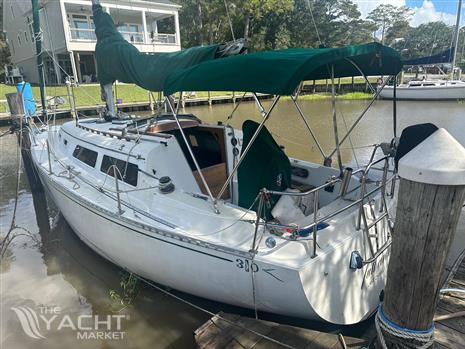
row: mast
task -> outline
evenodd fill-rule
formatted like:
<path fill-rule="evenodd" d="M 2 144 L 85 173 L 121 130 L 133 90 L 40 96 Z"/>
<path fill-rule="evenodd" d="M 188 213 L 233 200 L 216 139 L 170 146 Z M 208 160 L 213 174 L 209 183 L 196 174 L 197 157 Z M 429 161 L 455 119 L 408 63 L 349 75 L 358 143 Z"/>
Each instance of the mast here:
<path fill-rule="evenodd" d="M 459 38 L 460 26 L 460 22 L 462 6 L 462 0 L 459 0 L 458 3 L 457 17 L 456 22 L 456 26 L 454 36 L 454 48 L 452 66 L 452 77 L 454 77 L 454 69 L 456 65 L 456 61 L 457 53 Z"/>
<path fill-rule="evenodd" d="M 36 55 L 38 71 L 39 79 L 40 93 L 42 109 L 42 114 L 45 115 L 47 110 L 46 111 L 45 89 L 45 85 L 43 71 L 42 45 L 42 35 L 40 31 L 40 26 L 39 7 L 38 0 L 32 0 L 33 24 L 33 28 L 36 46 Z"/>

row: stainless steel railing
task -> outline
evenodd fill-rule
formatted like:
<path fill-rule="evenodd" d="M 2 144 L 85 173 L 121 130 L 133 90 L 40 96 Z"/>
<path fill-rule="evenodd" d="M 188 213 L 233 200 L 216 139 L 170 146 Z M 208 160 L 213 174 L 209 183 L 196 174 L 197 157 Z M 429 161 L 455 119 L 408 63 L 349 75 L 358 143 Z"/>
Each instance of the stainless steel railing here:
<path fill-rule="evenodd" d="M 388 209 L 385 199 L 386 193 L 386 186 L 391 183 L 391 196 L 393 195 L 394 189 L 393 189 L 397 176 L 395 173 L 388 179 L 389 165 L 389 156 L 385 156 L 377 160 L 373 160 L 375 152 L 380 146 L 376 146 L 370 159 L 369 164 L 365 167 L 352 172 L 352 176 L 359 173 L 362 173 L 360 180 L 361 185 L 351 191 L 360 189 L 360 197 L 350 204 L 323 217 L 318 218 L 319 208 L 319 193 L 326 188 L 342 181 L 342 179 L 333 177 L 330 181 L 308 191 L 296 193 L 292 192 L 284 192 L 269 190 L 265 188 L 260 191 L 260 197 L 259 206 L 262 210 L 265 202 L 270 195 L 302 197 L 301 196 L 314 195 L 314 199 L 313 222 L 303 227 L 298 227 L 298 230 L 312 230 L 313 250 L 312 258 L 317 257 L 317 248 L 318 244 L 317 237 L 318 225 L 340 214 L 353 207 L 358 206 L 358 215 L 356 228 L 361 230 L 361 220 L 364 224 L 364 231 L 369 244 L 371 254 L 374 259 L 380 250 L 385 250 L 391 242 L 388 240 L 379 248 L 379 235 L 376 228 L 376 235 L 377 242 L 375 249 L 371 241 L 372 236 L 370 236 L 369 231 L 384 219 L 389 218 Z M 369 225 L 365 212 L 365 203 L 372 195 L 381 190 L 380 216 L 376 217 L 374 211 L 370 205 L 373 220 Z M 367 191 L 367 181 L 369 173 L 373 166 L 384 161 L 383 174 L 380 185 L 368 192 Z M 291 229 L 296 230 L 296 226 L 288 225 L 284 225 L 277 223 L 267 222 L 266 219 L 261 220 L 261 211 L 258 211 L 256 225 L 264 225 L 270 228 Z M 307 240 L 306 238 L 294 236 L 292 239 Z"/>

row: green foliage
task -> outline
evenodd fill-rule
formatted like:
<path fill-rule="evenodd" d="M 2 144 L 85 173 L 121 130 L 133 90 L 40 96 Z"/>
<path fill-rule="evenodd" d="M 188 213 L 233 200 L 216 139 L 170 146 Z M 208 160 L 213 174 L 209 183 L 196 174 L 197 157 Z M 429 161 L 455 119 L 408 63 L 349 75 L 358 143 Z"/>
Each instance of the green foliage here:
<path fill-rule="evenodd" d="M 231 40 L 232 36 L 225 5 L 227 6 L 235 36 L 248 38 L 250 51 L 296 47 L 317 47 L 321 44 L 328 46 L 335 46 L 371 42 L 371 33 L 376 30 L 373 23 L 362 19 L 357 7 L 351 0 L 225 0 L 179 0 L 182 7 L 180 16 L 183 45 L 185 47 Z M 322 41 L 318 40 L 318 33 Z"/>
<path fill-rule="evenodd" d="M 109 293 L 110 297 L 116 304 L 113 305 L 114 310 L 118 311 L 118 312 L 125 308 L 129 306 L 133 303 L 139 292 L 139 284 L 138 279 L 133 273 L 124 275 L 121 279 L 120 284 L 122 291 L 121 295 L 116 290 L 110 290 Z"/>
<path fill-rule="evenodd" d="M 413 14 L 410 8 L 406 7 L 407 6 L 398 7 L 388 4 L 382 4 L 369 13 L 367 18 L 373 22 L 377 31 L 381 31 L 381 42 L 383 43 L 389 44 L 409 27 L 409 22 Z"/>
<path fill-rule="evenodd" d="M 445 24 L 444 22 L 429 22 L 431 23 L 422 24 L 415 28 L 409 28 L 402 41 L 393 44 L 393 47 L 400 51 L 404 59 L 407 59 L 431 55 L 445 50 L 450 47 L 451 41 L 453 34 L 454 28 Z M 463 36 L 461 40 L 463 43 Z"/>

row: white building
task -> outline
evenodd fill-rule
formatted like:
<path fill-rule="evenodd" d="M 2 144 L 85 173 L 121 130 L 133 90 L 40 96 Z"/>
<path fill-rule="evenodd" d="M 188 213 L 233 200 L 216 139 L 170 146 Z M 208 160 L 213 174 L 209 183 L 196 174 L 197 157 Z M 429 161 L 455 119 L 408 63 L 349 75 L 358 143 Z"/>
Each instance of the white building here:
<path fill-rule="evenodd" d="M 95 58 L 95 46 L 96 40 L 90 0 L 40 0 L 40 19 L 43 38 L 45 76 L 46 84 L 63 83 L 67 75 L 72 77 L 79 82 L 96 82 L 97 73 Z M 167 0 L 102 0 L 101 5 L 112 17 L 118 29 L 126 39 L 137 47 L 140 51 L 145 53 L 178 51 L 181 47 L 178 12 L 181 7 Z M 3 0 L 3 27 L 11 53 L 12 63 L 19 67 L 26 81 L 37 83 L 38 79 L 35 44 L 32 22 L 32 8 L 31 1 Z"/>

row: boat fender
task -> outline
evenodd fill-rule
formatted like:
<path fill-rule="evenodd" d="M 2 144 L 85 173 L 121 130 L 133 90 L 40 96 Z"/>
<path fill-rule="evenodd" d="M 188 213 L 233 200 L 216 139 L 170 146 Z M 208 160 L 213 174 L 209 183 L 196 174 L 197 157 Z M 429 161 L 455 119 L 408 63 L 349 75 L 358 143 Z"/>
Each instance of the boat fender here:
<path fill-rule="evenodd" d="M 168 194 L 173 192 L 175 189 L 175 187 L 171 180 L 172 179 L 168 176 L 164 176 L 159 179 L 159 189 L 160 193 L 164 194 Z"/>

